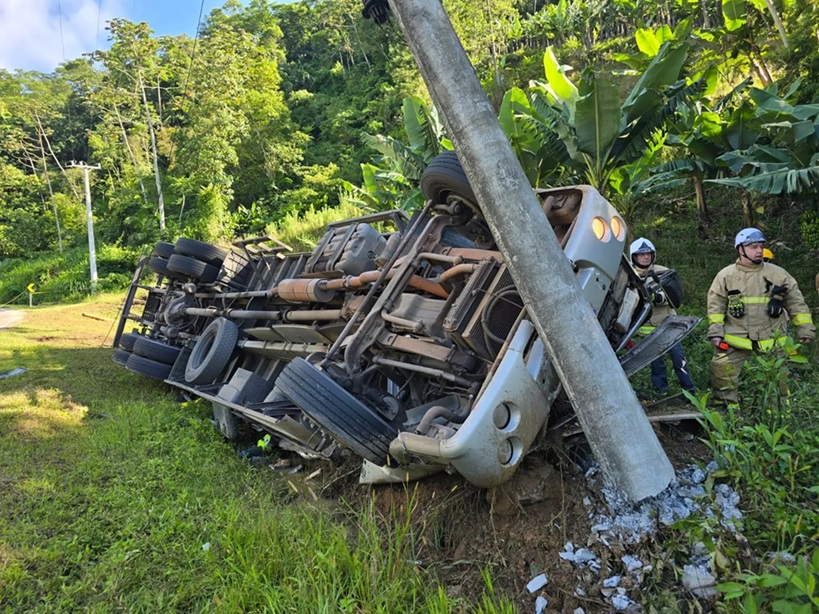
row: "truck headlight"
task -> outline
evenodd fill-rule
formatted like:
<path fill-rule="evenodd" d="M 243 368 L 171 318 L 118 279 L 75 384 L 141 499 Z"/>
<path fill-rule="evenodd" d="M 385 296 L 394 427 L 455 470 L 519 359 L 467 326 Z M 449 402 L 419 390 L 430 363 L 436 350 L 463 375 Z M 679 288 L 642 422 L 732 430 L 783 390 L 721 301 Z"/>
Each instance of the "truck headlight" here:
<path fill-rule="evenodd" d="M 607 223 L 602 217 L 595 217 L 592 221 L 592 229 L 595 236 L 602 242 L 608 242 L 611 237 L 611 232 Z"/>
<path fill-rule="evenodd" d="M 611 228 L 613 236 L 619 241 L 623 241 L 625 237 L 625 225 L 623 221 L 619 217 L 615 216 L 611 220 Z"/>

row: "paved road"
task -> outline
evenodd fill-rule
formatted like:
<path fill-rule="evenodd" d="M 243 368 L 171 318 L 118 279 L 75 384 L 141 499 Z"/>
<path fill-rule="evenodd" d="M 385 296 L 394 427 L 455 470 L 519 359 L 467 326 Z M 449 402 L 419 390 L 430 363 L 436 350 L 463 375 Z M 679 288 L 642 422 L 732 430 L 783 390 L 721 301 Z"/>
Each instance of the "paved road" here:
<path fill-rule="evenodd" d="M 0 330 L 14 326 L 24 319 L 24 314 L 22 311 L 9 309 L 0 309 Z"/>

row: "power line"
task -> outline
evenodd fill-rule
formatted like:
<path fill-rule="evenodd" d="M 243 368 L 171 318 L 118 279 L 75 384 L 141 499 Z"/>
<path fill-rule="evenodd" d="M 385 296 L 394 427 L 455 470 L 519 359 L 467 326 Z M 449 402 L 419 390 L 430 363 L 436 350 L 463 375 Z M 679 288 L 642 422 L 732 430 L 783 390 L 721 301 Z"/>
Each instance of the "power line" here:
<path fill-rule="evenodd" d="M 188 83 L 192 70 L 196 52 L 200 29 L 201 21 L 204 5 L 204 0 L 201 0 L 199 14 L 197 22 L 196 30 L 193 47 L 191 55 L 191 61 L 188 72 L 186 76 L 185 83 L 183 89 L 183 93 L 187 91 L 187 87 Z"/>
<path fill-rule="evenodd" d="M 63 60 L 66 61 L 63 35 L 62 20 L 61 2 L 62 1 L 58 0 L 59 24 L 60 35 Z"/>
<path fill-rule="evenodd" d="M 99 50 L 99 31 L 101 12 L 101 0 L 98 0 L 98 11 L 97 22 L 95 42 L 95 51 Z"/>
<path fill-rule="evenodd" d="M 187 73 L 182 91 L 183 96 L 187 95 L 189 79 L 191 75 L 194 63 L 196 51 L 200 30 L 202 16 L 204 5 L 204 0 L 201 0 L 199 13 L 197 21 L 196 31 L 190 61 L 189 68 Z M 172 161 L 176 141 L 172 139 L 169 157 Z"/>

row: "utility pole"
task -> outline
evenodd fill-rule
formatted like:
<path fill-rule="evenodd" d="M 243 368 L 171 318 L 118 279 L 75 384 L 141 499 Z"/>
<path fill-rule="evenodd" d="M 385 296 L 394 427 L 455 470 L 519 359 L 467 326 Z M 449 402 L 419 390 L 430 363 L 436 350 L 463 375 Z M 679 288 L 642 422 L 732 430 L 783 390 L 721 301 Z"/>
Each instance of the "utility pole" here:
<path fill-rule="evenodd" d="M 102 169 L 100 165 L 90 166 L 83 162 L 77 163 L 73 161 L 68 166 L 71 168 L 80 168 L 83 170 L 87 220 L 89 251 L 91 290 L 95 291 L 98 278 L 97 274 L 95 242 L 91 201 L 89 177 L 89 171 Z"/>
<path fill-rule="evenodd" d="M 669 484 L 675 473 L 606 337 L 588 303 L 534 193 L 500 125 L 496 115 L 439 0 L 390 0 L 423 78 L 452 140 L 485 218 L 502 252 L 536 329 L 563 384 L 596 457 L 606 475 L 634 502 L 659 493 Z M 373 11 L 374 0 L 364 3 L 378 24 L 386 13 Z"/>

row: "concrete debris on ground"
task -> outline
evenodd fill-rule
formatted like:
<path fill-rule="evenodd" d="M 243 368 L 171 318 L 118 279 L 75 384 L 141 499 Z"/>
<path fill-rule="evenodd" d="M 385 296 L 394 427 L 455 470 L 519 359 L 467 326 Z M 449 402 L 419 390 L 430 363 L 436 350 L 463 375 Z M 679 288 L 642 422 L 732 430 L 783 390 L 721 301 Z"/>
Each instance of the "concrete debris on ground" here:
<path fill-rule="evenodd" d="M 780 562 L 786 564 L 792 564 L 796 562 L 796 558 L 794 554 L 786 551 L 782 551 L 778 552 L 771 552 L 766 554 L 766 559 L 776 562 Z"/>
<path fill-rule="evenodd" d="M 624 588 L 617 588 L 618 594 L 611 596 L 611 603 L 614 608 L 619 611 L 633 609 L 637 604 L 628 597 Z"/>
<path fill-rule="evenodd" d="M 626 568 L 630 573 L 634 573 L 643 568 L 643 563 L 636 557 L 629 554 L 625 554 L 621 559 L 624 564 Z"/>
<path fill-rule="evenodd" d="M 599 469 L 594 466 L 586 472 L 586 477 L 602 494 L 605 500 L 596 504 L 587 496 L 582 499 L 588 511 L 592 534 L 587 541 L 590 547 L 577 547 L 571 542 L 566 542 L 558 557 L 582 569 L 588 569 L 597 574 L 601 573 L 601 557 L 589 548 L 609 547 L 613 544 L 636 545 L 656 532 L 660 526 L 669 526 L 700 511 L 710 518 L 716 517 L 721 524 L 733 531 L 741 531 L 742 514 L 738 507 L 740 496 L 726 484 L 713 485 L 712 497 L 708 496 L 705 484 L 709 474 L 717 470 L 717 464 L 712 462 L 704 469 L 693 465 L 680 470 L 668 488 L 656 496 L 634 505 L 616 491 L 601 481 Z M 624 583 L 622 575 L 612 575 L 602 579 L 601 593 L 616 611 L 640 612 L 640 605 L 627 596 L 626 586 L 641 586 L 644 574 L 653 568 L 632 554 L 625 554 L 621 558 L 625 571 L 633 578 Z M 689 563 L 684 565 L 682 580 L 683 587 L 699 598 L 707 599 L 716 595 L 716 581 L 708 550 L 702 542 L 693 544 Z M 577 587 L 574 594 L 584 598 L 587 593 L 582 587 Z M 572 614 L 584 614 L 583 608 L 576 608 Z M 546 586 L 544 581 L 531 592 Z M 534 583 L 539 576 L 529 582 Z"/>
<path fill-rule="evenodd" d="M 680 470 L 668 488 L 656 496 L 645 500 L 635 505 L 629 502 L 616 490 L 604 484 L 600 489 L 605 498 L 608 510 L 592 510 L 589 514 L 592 525 L 592 531 L 600 541 L 607 545 L 612 541 L 628 544 L 638 543 L 656 531 L 659 526 L 669 526 L 702 509 L 709 518 L 718 515 L 721 524 L 735 531 L 743 516 L 738 507 L 739 495 L 726 484 L 715 484 L 713 505 L 707 498 L 704 484 L 709 473 L 717 469 L 716 463 L 710 463 L 704 470 L 696 466 L 690 466 Z M 590 470 L 587 474 L 593 481 L 599 472 Z"/>
<path fill-rule="evenodd" d="M 698 598 L 710 598 L 717 596 L 716 583 L 716 579 L 706 564 L 690 564 L 684 566 L 682 581 L 683 586 Z"/>
<path fill-rule="evenodd" d="M 596 571 L 600 571 L 600 562 L 599 557 L 586 548 L 580 548 L 576 550 L 572 542 L 566 542 L 563 552 L 559 553 L 561 559 L 571 562 L 580 567 L 587 567 Z"/>
<path fill-rule="evenodd" d="M 547 585 L 548 581 L 546 574 L 541 573 L 530 580 L 527 585 L 527 589 L 529 593 L 534 593 L 542 588 Z"/>

